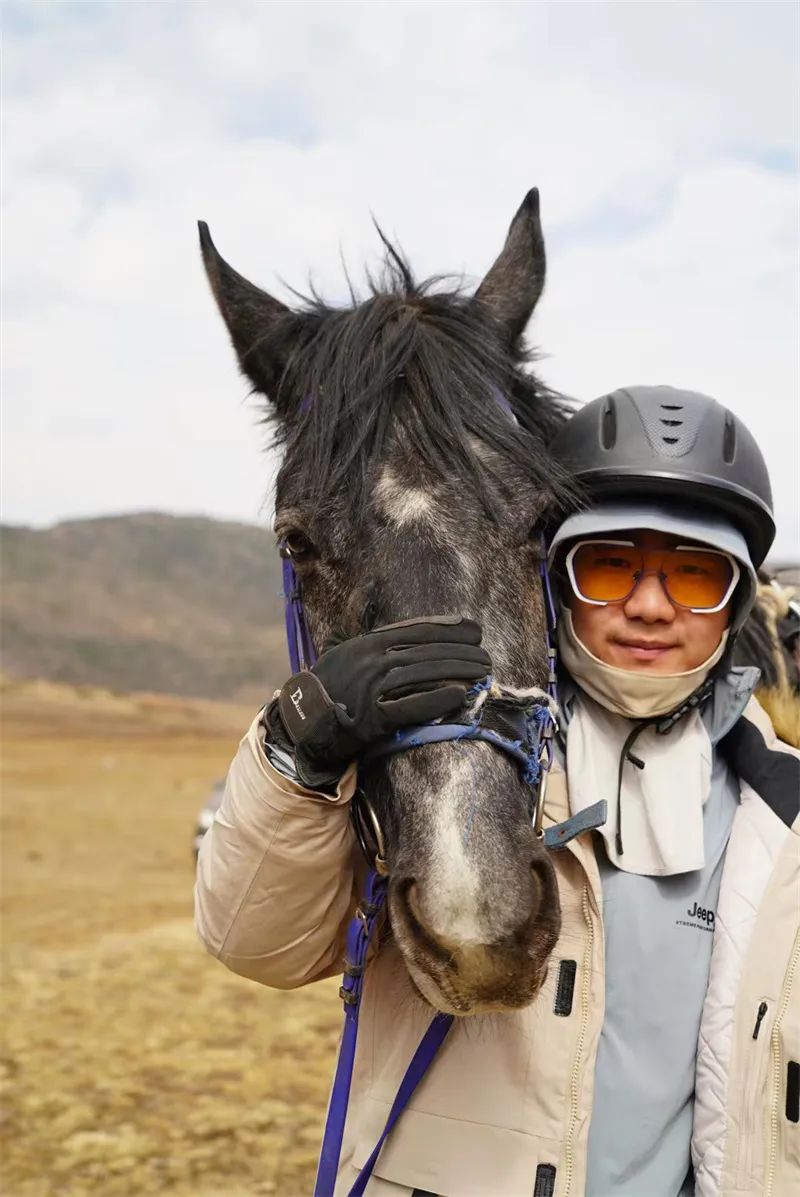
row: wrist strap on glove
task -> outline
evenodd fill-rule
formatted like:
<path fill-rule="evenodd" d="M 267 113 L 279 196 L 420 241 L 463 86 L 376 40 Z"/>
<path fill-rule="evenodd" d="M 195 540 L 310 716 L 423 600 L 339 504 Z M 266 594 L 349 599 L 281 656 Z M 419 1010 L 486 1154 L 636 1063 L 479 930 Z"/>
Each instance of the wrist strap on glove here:
<path fill-rule="evenodd" d="M 291 676 L 282 688 L 278 699 L 279 715 L 287 732 L 294 745 L 299 746 L 309 739 L 319 724 L 334 714 L 336 707 L 319 678 L 311 671 L 302 671 Z"/>
<path fill-rule="evenodd" d="M 280 695 L 270 703 L 265 712 L 264 723 L 267 741 L 292 755 L 297 779 L 308 789 L 334 792 L 351 758 L 340 758 L 327 752 L 309 751 L 310 744 L 317 751 L 320 744 L 324 746 L 338 727 L 340 716 L 347 720 L 344 708 L 334 703 L 315 674 L 306 670 L 292 676 L 282 689 Z"/>

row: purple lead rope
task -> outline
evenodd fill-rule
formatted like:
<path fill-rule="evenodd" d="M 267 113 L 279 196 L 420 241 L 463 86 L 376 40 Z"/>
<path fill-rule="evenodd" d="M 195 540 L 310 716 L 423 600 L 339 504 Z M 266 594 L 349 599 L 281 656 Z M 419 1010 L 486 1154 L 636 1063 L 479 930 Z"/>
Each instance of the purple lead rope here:
<path fill-rule="evenodd" d="M 363 897 L 347 933 L 345 971 L 340 994 L 344 1003 L 345 1019 L 319 1160 L 313 1197 L 333 1197 L 339 1166 L 355 1058 L 360 1008 L 367 954 L 385 899 L 387 881 L 372 870 L 368 874 Z M 431 1063 L 454 1021 L 453 1016 L 438 1013 L 433 1018 L 402 1080 L 381 1135 L 348 1193 L 348 1197 L 362 1197 L 384 1143 Z"/>
<path fill-rule="evenodd" d="M 360 1008 L 368 950 L 383 907 L 386 893 L 386 879 L 370 869 L 365 885 L 364 894 L 347 931 L 344 979 L 339 993 L 344 1003 L 345 1020 L 320 1154 L 313 1197 L 332 1197 L 336 1185 L 354 1067 Z M 356 1178 L 348 1197 L 361 1197 L 371 1176 L 382 1146 L 443 1042 L 453 1022 L 453 1016 L 437 1014 L 425 1034 L 403 1078 L 378 1142 Z"/>
<path fill-rule="evenodd" d="M 376 1144 L 349 1192 L 348 1197 L 362 1197 L 384 1143 L 431 1063 L 453 1024 L 454 1016 L 437 1013 L 434 1017 L 418 1047 L 401 1083 L 382 1132 Z M 326 1192 L 322 1197 L 332 1197 Z"/>

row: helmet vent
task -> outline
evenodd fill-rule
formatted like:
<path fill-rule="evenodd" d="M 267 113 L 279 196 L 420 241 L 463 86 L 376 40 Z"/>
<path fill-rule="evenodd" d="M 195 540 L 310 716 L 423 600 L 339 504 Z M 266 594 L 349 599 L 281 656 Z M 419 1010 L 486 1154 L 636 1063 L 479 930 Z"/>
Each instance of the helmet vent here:
<path fill-rule="evenodd" d="M 634 404 L 637 408 L 651 449 L 657 458 L 672 459 L 682 457 L 691 452 L 697 438 L 706 410 L 697 404 L 681 402 L 683 395 L 668 388 L 654 388 L 659 395 L 659 401 L 664 395 L 664 401 L 656 404 L 643 402 L 634 395 Z M 625 438 L 625 428 L 620 424 L 620 441 Z"/>
<path fill-rule="evenodd" d="M 600 436 L 602 448 L 606 450 L 612 449 L 615 446 L 617 438 L 617 422 L 616 407 L 613 399 L 609 396 L 605 401 L 602 412 Z"/>
<path fill-rule="evenodd" d="M 734 418 L 730 412 L 726 412 L 724 425 L 723 438 L 723 459 L 726 464 L 731 464 L 734 460 L 736 452 L 736 423 Z"/>
<path fill-rule="evenodd" d="M 675 418 L 667 418 L 663 416 L 659 418 L 660 424 L 668 428 L 681 428 L 683 425 L 683 419 L 679 417 Z M 675 404 L 660 404 L 661 410 L 673 413 L 681 412 L 683 409 L 683 405 Z M 667 445 L 675 445 L 679 443 L 680 436 L 669 436 L 662 433 L 662 442 Z"/>

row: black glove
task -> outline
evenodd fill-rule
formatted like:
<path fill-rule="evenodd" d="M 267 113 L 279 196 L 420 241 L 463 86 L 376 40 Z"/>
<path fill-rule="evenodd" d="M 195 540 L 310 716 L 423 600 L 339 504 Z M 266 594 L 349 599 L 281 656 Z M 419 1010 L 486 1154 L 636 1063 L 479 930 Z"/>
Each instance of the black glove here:
<path fill-rule="evenodd" d="M 400 728 L 429 722 L 460 709 L 469 688 L 491 671 L 491 658 L 480 645 L 481 629 L 476 622 L 458 617 L 434 616 L 388 625 L 341 642 L 323 652 L 313 669 L 292 675 L 266 713 L 266 722 L 270 738 L 277 743 L 291 741 L 299 778 L 312 789 L 331 784 L 341 775 L 348 763 L 373 743 Z"/>

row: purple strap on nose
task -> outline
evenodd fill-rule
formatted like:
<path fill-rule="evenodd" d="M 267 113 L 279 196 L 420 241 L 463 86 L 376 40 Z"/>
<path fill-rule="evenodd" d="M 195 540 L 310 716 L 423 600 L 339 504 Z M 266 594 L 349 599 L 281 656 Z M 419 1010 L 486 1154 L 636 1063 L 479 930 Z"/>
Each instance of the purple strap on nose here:
<path fill-rule="evenodd" d="M 300 589 L 291 557 L 284 554 L 282 562 L 284 608 L 287 643 L 291 668 L 294 673 L 308 669 L 316 662 L 317 656 L 307 625 Z"/>

